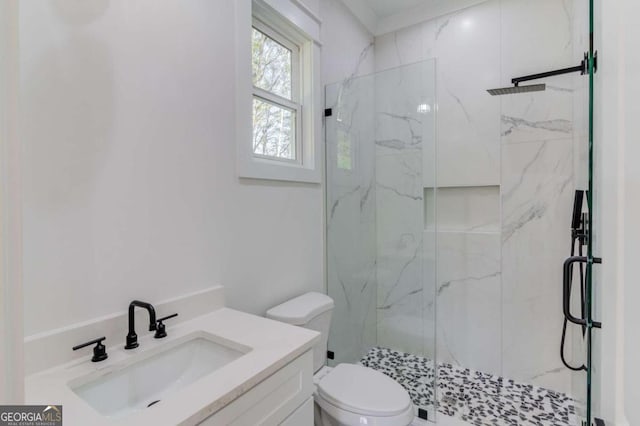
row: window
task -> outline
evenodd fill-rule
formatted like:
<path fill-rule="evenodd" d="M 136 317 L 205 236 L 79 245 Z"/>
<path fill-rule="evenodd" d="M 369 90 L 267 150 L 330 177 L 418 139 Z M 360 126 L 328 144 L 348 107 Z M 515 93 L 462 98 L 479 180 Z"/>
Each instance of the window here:
<path fill-rule="evenodd" d="M 241 178 L 275 180 L 319 184 L 322 180 L 322 87 L 320 79 L 320 30 L 321 20 L 300 2 L 276 0 L 234 0 L 236 21 L 236 108 L 237 174 Z"/>
<path fill-rule="evenodd" d="M 337 166 L 339 169 L 351 171 L 353 167 L 352 156 L 352 151 L 353 145 L 349 133 L 343 129 L 338 129 L 337 134 Z"/>
<path fill-rule="evenodd" d="M 274 160 L 280 160 L 301 163 L 301 126 L 302 117 L 300 101 L 300 80 L 301 70 L 299 46 L 276 32 L 261 22 L 254 19 L 251 41 L 251 48 L 253 91 L 253 129 L 252 148 L 254 156 Z"/>

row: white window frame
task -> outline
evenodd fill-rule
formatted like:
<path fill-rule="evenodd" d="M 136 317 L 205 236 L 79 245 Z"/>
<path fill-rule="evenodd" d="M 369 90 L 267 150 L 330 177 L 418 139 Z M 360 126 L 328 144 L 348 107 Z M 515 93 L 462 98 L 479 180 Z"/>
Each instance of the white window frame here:
<path fill-rule="evenodd" d="M 322 90 L 320 78 L 320 20 L 298 0 L 235 0 L 236 22 L 236 115 L 237 171 L 239 178 L 262 179 L 320 184 L 322 177 Z M 296 117 L 296 161 L 256 155 L 253 151 L 253 99 L 255 94 L 278 105 L 286 105 L 283 98 L 271 99 L 275 95 L 263 93 L 253 86 L 251 54 L 251 34 L 254 26 L 284 46 L 283 39 L 298 47 L 299 53 L 297 61 L 300 65 L 300 74 L 294 84 L 293 90 L 298 90 L 299 98 Z M 270 33 L 260 28 L 269 28 Z"/>
<path fill-rule="evenodd" d="M 291 52 L 291 100 L 255 86 L 253 86 L 253 99 L 257 98 L 263 101 L 284 109 L 287 109 L 295 113 L 294 130 L 294 158 L 290 159 L 253 153 L 254 156 L 262 159 L 274 161 L 282 161 L 302 164 L 303 153 L 302 134 L 303 118 L 302 113 L 301 94 L 302 76 L 303 65 L 300 59 L 300 55 L 301 47 L 254 16 L 252 27 L 262 33 L 287 49 Z"/>

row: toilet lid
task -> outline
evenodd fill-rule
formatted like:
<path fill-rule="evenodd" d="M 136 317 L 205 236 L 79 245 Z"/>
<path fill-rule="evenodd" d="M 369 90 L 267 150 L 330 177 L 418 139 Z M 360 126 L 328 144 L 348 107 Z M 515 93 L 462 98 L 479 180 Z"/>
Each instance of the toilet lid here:
<path fill-rule="evenodd" d="M 321 397 L 336 407 L 359 414 L 377 416 L 391 416 L 399 414 L 407 410 L 411 403 L 408 393 L 402 386 L 384 374 L 369 368 L 353 364 L 339 364 L 328 374 L 322 378 L 318 384 L 318 392 Z"/>

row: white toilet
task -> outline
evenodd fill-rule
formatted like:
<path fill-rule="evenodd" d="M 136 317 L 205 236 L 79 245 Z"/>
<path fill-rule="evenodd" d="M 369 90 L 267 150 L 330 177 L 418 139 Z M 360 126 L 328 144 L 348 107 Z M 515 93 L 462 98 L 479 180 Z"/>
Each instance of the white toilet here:
<path fill-rule="evenodd" d="M 325 366 L 328 336 L 334 304 L 332 299 L 324 294 L 311 292 L 290 300 L 269 310 L 266 314 L 268 318 L 314 330 L 321 333 L 321 339 L 314 349 L 315 419 L 315 426 L 360 426 L 364 425 L 383 426 L 406 426 L 411 424 L 414 417 L 414 407 L 406 390 L 399 384 L 387 376 L 370 368 L 354 364 L 340 364 L 333 368 Z"/>

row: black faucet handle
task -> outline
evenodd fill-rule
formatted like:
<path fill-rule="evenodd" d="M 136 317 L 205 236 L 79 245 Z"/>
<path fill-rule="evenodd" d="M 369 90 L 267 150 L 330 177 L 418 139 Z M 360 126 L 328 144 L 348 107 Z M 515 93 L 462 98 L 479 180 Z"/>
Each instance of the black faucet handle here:
<path fill-rule="evenodd" d="M 92 362 L 99 362 L 104 360 L 108 358 L 107 351 L 106 353 L 106 348 L 101 342 L 107 338 L 103 336 L 103 337 L 95 339 L 73 347 L 74 351 L 94 344 L 96 345 L 93 349 L 93 353 Z"/>
<path fill-rule="evenodd" d="M 178 316 L 178 313 L 175 313 L 164 317 L 157 320 L 159 322 L 176 317 Z"/>
<path fill-rule="evenodd" d="M 166 330 L 166 326 L 163 323 L 164 320 L 170 319 L 178 316 L 178 312 L 164 317 L 157 320 L 156 332 L 154 336 L 156 339 L 163 338 L 167 336 Z"/>

